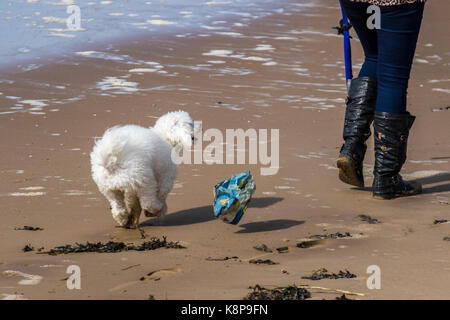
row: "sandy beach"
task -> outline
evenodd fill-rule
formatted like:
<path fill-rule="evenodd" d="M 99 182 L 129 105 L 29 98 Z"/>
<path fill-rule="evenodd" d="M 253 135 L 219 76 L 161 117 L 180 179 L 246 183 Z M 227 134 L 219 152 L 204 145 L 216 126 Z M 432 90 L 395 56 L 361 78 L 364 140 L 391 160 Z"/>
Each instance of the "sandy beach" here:
<path fill-rule="evenodd" d="M 340 15 L 338 1 L 318 0 L 313 2 L 281 1 L 251 15 L 231 14 L 208 23 L 209 28 L 179 29 L 165 33 L 138 34 L 119 40 L 78 44 L 73 52 L 41 58 L 35 69 L 33 60 L 0 68 L 0 267 L 0 298 L 51 299 L 147 299 L 151 294 L 156 299 L 243 299 L 249 292 L 249 286 L 309 285 L 361 293 L 347 296 L 353 299 L 450 299 L 450 240 L 450 223 L 434 223 L 435 220 L 450 220 L 450 111 L 449 107 L 450 71 L 449 1 L 432 0 L 427 3 L 409 87 L 408 110 L 418 117 L 410 135 L 408 157 L 402 172 L 405 179 L 417 179 L 425 185 L 423 195 L 387 201 L 372 200 L 373 139 L 369 139 L 364 169 L 366 189 L 351 188 L 339 181 L 335 163 L 341 144 L 346 92 L 344 76 L 342 40 L 331 27 L 337 25 Z M 157 118 L 167 111 L 187 110 L 195 121 L 202 121 L 203 129 L 279 129 L 279 171 L 273 175 L 261 175 L 260 170 L 266 164 L 181 164 L 175 186 L 168 198 L 168 214 L 163 223 L 141 216 L 141 227 L 148 238 L 166 236 L 169 241 L 178 241 L 187 248 L 109 253 L 79 253 L 60 255 L 37 254 L 37 249 L 76 243 L 118 241 L 137 244 L 144 242 L 139 231 L 118 228 L 111 216 L 108 204 L 91 178 L 89 155 L 96 139 L 110 126 L 132 123 L 151 127 Z M 215 218 L 212 210 L 213 188 L 216 183 L 245 170 L 251 170 L 257 189 L 245 215 L 238 225 L 229 225 Z M 326 268 L 329 272 L 350 271 L 357 278 L 312 280 L 301 278 L 320 268 Z M 75 264 L 81 269 L 81 290 L 68 290 L 66 268 Z M 381 269 L 381 289 L 369 289 L 366 284 L 368 267 L 374 265 Z M 339 233 L 349 237 L 326 239 L 309 248 L 300 248 L 297 244 L 316 235 Z M 356 38 L 352 42 L 354 73 L 359 70 L 364 55 Z M 340 292 L 311 289 L 312 299 L 336 299 Z M 256 265 L 248 262 L 253 259 L 271 259 L 276 265 Z M 40 277 L 25 284 L 19 282 L 28 277 L 7 270 Z M 272 249 L 272 253 L 258 251 L 252 247 L 263 244 Z M 359 215 L 367 215 L 381 222 L 372 224 L 362 220 Z M 38 231 L 14 230 L 24 226 L 41 227 Z M 35 247 L 34 251 L 24 252 L 26 244 Z M 210 261 L 226 257 L 238 257 L 222 261 Z M 288 246 L 281 254 L 275 249 Z"/>

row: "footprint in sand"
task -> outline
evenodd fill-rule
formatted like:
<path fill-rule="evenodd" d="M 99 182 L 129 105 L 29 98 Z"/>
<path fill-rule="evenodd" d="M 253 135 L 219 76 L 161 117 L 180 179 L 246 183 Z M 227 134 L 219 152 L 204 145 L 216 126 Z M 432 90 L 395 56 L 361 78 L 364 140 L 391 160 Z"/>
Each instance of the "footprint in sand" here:
<path fill-rule="evenodd" d="M 180 268 L 176 267 L 175 268 L 171 268 L 163 269 L 156 270 L 149 273 L 147 275 L 140 278 L 141 281 L 148 281 L 146 280 L 158 281 L 162 278 L 176 274 L 181 272 L 182 271 Z"/>
<path fill-rule="evenodd" d="M 131 281 L 117 285 L 109 290 L 111 292 L 122 290 L 130 286 L 134 286 L 135 285 L 141 281 L 158 281 L 162 278 L 180 273 L 183 269 L 176 267 L 173 268 L 161 269 L 150 272 L 147 275 L 140 278 L 139 281 Z"/>
<path fill-rule="evenodd" d="M 306 239 L 301 239 L 296 245 L 296 247 L 306 249 L 318 246 L 323 246 L 327 244 L 328 243 L 328 239 L 323 239 L 313 240 L 308 238 Z"/>

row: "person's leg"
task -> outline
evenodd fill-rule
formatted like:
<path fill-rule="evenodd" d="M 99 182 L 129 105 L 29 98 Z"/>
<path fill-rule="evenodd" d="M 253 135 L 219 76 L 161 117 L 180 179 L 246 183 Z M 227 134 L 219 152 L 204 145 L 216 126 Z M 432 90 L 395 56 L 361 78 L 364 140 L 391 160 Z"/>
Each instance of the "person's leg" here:
<path fill-rule="evenodd" d="M 421 23 L 424 7 L 424 3 L 416 3 L 394 6 L 380 7 L 381 11 L 381 29 L 377 30 L 378 34 L 378 62 L 377 66 L 378 88 L 376 111 L 394 113 L 405 113 L 406 109 L 406 102 L 408 83 Z"/>
<path fill-rule="evenodd" d="M 378 42 L 377 37 L 377 33 L 375 29 L 369 29 L 367 26 L 367 20 L 369 16 L 367 13 L 367 9 L 370 4 L 365 3 L 353 2 L 346 0 L 340 0 L 341 7 L 343 8 L 361 43 L 364 52 L 365 58 L 364 62 L 360 71 L 358 77 L 368 77 L 376 79 L 377 77 Z"/>
<path fill-rule="evenodd" d="M 367 20 L 368 16 L 367 11 L 368 4 L 350 2 L 347 0 L 341 0 L 341 5 L 358 35 L 365 54 L 365 60 L 358 77 L 351 80 L 348 90 L 348 94 L 346 102 L 346 109 L 343 133 L 344 142 L 337 160 L 337 166 L 339 169 L 339 179 L 345 183 L 360 187 L 364 187 L 364 181 L 362 171 L 362 165 L 367 147 L 365 142 L 371 136 L 370 125 L 373 121 L 377 92 L 377 82 L 376 78 L 377 60 L 377 35 L 375 30 L 371 30 L 367 28 Z"/>
<path fill-rule="evenodd" d="M 422 189 L 420 184 L 403 181 L 399 173 L 406 159 L 407 143 L 410 128 L 416 118 L 406 111 L 406 97 L 409 77 L 421 23 L 424 7 L 423 3 L 416 3 L 397 6 L 381 7 L 381 28 L 378 32 L 378 45 L 379 49 L 378 68 L 378 93 L 376 109 L 374 120 L 375 154 L 375 160 L 373 190 L 373 196 L 382 199 L 388 199 L 420 193 Z"/>

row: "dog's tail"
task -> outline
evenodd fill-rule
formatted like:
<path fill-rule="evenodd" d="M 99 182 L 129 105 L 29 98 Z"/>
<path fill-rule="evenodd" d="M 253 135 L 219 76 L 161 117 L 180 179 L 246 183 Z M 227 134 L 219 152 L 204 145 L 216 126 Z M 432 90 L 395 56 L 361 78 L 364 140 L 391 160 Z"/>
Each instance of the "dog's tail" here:
<path fill-rule="evenodd" d="M 99 141 L 97 141 L 91 154 L 91 163 L 93 168 L 94 166 L 104 168 L 110 175 L 115 173 L 120 167 L 122 154 L 126 144 L 126 140 L 117 139 L 114 135 L 105 134 L 105 136 Z M 107 132 L 112 129 L 111 127 Z"/>
<path fill-rule="evenodd" d="M 107 172 L 112 173 L 116 171 L 119 166 L 120 161 L 119 158 L 119 154 L 109 154 L 106 159 L 105 157 L 104 167 L 109 171 Z"/>

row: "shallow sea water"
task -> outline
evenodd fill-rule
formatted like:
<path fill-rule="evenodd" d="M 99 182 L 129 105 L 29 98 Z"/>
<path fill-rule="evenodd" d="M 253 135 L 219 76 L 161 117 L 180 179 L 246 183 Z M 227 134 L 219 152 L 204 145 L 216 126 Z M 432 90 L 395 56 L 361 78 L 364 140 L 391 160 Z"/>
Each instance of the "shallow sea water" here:
<path fill-rule="evenodd" d="M 230 26 L 221 18 L 229 16 L 234 16 L 250 19 L 257 19 L 275 13 L 280 10 L 277 3 L 269 0 L 254 0 L 250 1 L 238 0 L 214 1 L 180 0 L 134 1 L 51 0 L 9 0 L 0 2 L 0 37 L 3 43 L 0 47 L 1 65 L 38 58 L 48 55 L 60 54 L 68 51 L 80 44 L 90 43 L 121 38 L 131 35 L 150 34 L 185 31 L 190 29 L 211 30 L 231 36 L 240 36 L 237 32 L 227 32 Z M 75 12 L 70 10 L 71 6 L 79 7 L 80 26 L 74 30 L 70 26 L 78 27 L 70 17 Z M 40 63 L 33 63 L 23 67 L 29 71 L 40 67 Z"/>

